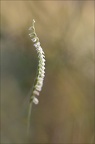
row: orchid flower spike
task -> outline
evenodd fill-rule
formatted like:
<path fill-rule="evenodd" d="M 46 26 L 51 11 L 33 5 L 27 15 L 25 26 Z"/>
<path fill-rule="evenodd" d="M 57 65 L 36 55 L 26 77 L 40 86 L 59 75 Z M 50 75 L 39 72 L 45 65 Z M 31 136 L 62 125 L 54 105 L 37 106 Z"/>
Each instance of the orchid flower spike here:
<path fill-rule="evenodd" d="M 41 89 L 42 91 L 43 82 L 45 75 L 45 60 L 46 62 L 44 52 L 40 44 L 39 39 L 37 36 L 36 31 L 35 33 L 35 29 L 34 25 L 35 21 L 33 18 L 33 23 L 31 27 L 29 29 L 30 32 L 29 35 L 31 39 L 34 44 L 34 46 L 37 52 L 38 56 L 38 66 L 36 78 L 34 83 L 33 88 L 32 94 L 30 98 L 29 109 L 28 113 L 27 130 L 27 135 L 29 135 L 30 121 L 31 111 L 33 102 L 34 104 L 38 104 L 39 102 L 37 98 L 37 96 L 39 96 Z"/>
<path fill-rule="evenodd" d="M 30 99 L 30 101 L 31 101 L 36 104 L 38 104 L 39 100 L 38 102 L 37 96 L 39 96 L 41 89 L 42 91 L 43 82 L 45 75 L 45 63 L 46 59 L 45 61 L 45 56 L 42 48 L 40 44 L 39 39 L 37 36 L 36 31 L 35 33 L 35 29 L 34 25 L 35 21 L 33 18 L 33 23 L 31 27 L 29 29 L 30 32 L 29 35 L 31 39 L 34 44 L 34 46 L 36 49 L 38 56 L 38 68 L 37 73 L 35 86 L 34 84 L 33 89 L 32 95 Z"/>

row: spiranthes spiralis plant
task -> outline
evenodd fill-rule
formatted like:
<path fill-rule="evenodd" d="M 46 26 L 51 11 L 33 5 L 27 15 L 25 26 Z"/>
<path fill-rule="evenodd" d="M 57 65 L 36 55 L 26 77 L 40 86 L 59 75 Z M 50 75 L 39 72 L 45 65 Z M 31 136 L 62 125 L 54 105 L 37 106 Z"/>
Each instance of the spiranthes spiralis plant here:
<path fill-rule="evenodd" d="M 30 32 L 29 35 L 31 39 L 34 44 L 34 46 L 36 49 L 38 56 L 38 65 L 37 72 L 34 84 L 32 88 L 32 94 L 30 98 L 29 105 L 28 117 L 27 128 L 27 133 L 29 136 L 30 121 L 32 107 L 33 103 L 36 104 L 38 104 L 39 100 L 38 102 L 37 96 L 39 96 L 41 89 L 42 91 L 43 82 L 45 75 L 45 57 L 42 47 L 40 45 L 39 38 L 38 38 L 36 33 L 35 31 L 35 27 L 34 25 L 35 21 L 33 18 L 33 23 L 32 25 L 29 29 Z"/>

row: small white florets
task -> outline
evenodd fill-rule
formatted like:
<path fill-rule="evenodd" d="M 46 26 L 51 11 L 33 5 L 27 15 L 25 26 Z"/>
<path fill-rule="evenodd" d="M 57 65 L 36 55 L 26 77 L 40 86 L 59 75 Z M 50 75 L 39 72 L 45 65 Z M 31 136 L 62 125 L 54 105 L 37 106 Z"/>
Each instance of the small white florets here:
<path fill-rule="evenodd" d="M 39 102 L 37 98 L 35 96 L 33 99 L 33 103 L 38 104 Z"/>
<path fill-rule="evenodd" d="M 40 91 L 42 90 L 43 82 L 45 75 L 45 60 L 46 62 L 43 50 L 41 46 L 40 47 L 39 37 L 38 39 L 37 35 L 35 31 L 35 27 L 34 26 L 35 20 L 33 20 L 33 26 L 32 26 L 28 29 L 33 31 L 28 35 L 33 38 L 31 39 L 34 43 L 34 45 L 37 51 L 39 60 L 38 69 L 38 73 L 36 79 L 37 81 L 35 85 L 34 86 L 33 94 L 34 98 L 33 96 L 33 102 L 36 104 L 38 104 L 38 99 L 34 96 L 38 96 Z"/>

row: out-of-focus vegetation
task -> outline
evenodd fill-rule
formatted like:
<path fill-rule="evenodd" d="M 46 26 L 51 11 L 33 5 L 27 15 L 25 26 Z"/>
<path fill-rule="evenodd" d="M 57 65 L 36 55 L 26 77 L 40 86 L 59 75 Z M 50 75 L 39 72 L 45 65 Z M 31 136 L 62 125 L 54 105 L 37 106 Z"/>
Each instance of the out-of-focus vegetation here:
<path fill-rule="evenodd" d="M 1 142 L 6 144 L 21 143 L 27 142 L 26 133 L 26 129 L 28 109 L 28 102 L 36 72 L 37 64 L 37 55 L 32 43 L 28 35 L 28 29 L 32 23 L 32 19 L 36 19 L 36 31 L 39 37 L 46 56 L 46 75 L 44 83 L 43 89 L 39 98 L 40 102 L 38 106 L 33 106 L 31 121 L 30 136 L 28 142 L 33 143 L 52 143 L 50 144 L 60 143 L 64 144 L 69 143 L 75 144 L 79 143 L 82 144 L 86 143 L 90 144 L 94 143 L 94 136 L 95 132 L 94 125 L 94 60 L 94 14 L 94 1 L 1 1 L 1 138 Z"/>

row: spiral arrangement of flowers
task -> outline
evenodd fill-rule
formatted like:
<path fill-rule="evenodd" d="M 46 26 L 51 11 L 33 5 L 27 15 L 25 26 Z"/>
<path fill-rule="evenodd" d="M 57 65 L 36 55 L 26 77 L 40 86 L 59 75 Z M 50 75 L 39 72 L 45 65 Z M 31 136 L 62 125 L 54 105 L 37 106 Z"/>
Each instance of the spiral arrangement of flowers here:
<path fill-rule="evenodd" d="M 38 39 L 37 35 L 35 31 L 35 29 L 34 25 L 35 21 L 33 18 L 33 23 L 31 27 L 30 26 L 29 31 L 31 31 L 29 34 L 30 37 L 34 44 L 34 46 L 36 49 L 38 56 L 38 65 L 37 74 L 35 80 L 35 82 L 33 86 L 32 94 L 30 98 L 29 107 L 28 115 L 27 124 L 27 136 L 29 136 L 30 121 L 31 112 L 32 108 L 32 104 L 35 103 L 33 104 L 38 104 L 39 101 L 38 100 L 37 96 L 39 96 L 41 89 L 42 91 L 43 82 L 45 75 L 45 60 L 46 62 L 45 57 L 42 47 L 40 46 L 39 37 Z"/>
<path fill-rule="evenodd" d="M 29 32 L 29 37 L 30 35 L 32 42 L 33 40 L 34 46 L 36 49 L 38 56 L 38 60 L 39 58 L 38 62 L 39 60 L 38 65 L 37 74 L 34 86 L 33 87 L 33 91 L 32 95 L 30 99 L 30 101 L 33 101 L 33 103 L 38 104 L 39 100 L 38 102 L 37 95 L 38 97 L 41 90 L 42 90 L 43 82 L 45 75 L 45 57 L 42 47 L 40 46 L 39 37 L 38 39 L 37 35 L 35 31 L 35 27 L 34 26 L 35 21 L 33 18 L 33 25 L 28 29 L 32 32 L 30 34 Z"/>

